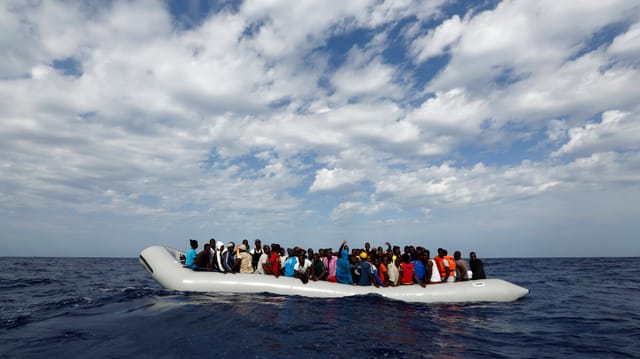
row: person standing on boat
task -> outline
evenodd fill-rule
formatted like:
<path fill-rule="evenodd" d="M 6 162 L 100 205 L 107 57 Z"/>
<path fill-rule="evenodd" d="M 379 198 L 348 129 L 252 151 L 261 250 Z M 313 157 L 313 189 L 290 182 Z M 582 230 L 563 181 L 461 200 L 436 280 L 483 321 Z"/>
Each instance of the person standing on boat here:
<path fill-rule="evenodd" d="M 486 279 L 485 270 L 484 272 L 483 262 L 479 259 L 477 257 L 475 252 L 470 252 L 470 261 L 469 261 L 471 272 L 472 270 L 472 280 L 481 279 Z"/>

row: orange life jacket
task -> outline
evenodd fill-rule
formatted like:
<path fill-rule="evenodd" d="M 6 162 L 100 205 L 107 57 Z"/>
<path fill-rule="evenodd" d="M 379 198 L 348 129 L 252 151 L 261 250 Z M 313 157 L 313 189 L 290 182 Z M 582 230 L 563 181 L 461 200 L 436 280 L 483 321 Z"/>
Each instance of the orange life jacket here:
<path fill-rule="evenodd" d="M 443 257 L 437 256 L 433 258 L 436 263 L 437 266 L 440 274 L 440 276 L 443 280 L 445 278 L 447 273 L 445 267 L 442 260 L 446 259 L 448 260 L 450 272 L 449 277 L 455 277 L 455 270 L 456 266 L 455 263 L 454 258 L 448 255 Z"/>

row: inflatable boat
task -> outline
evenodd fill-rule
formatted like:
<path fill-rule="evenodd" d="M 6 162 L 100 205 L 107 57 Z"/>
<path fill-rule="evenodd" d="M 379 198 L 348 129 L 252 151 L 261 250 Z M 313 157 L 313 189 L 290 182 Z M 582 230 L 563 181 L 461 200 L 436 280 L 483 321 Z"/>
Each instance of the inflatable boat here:
<path fill-rule="evenodd" d="M 196 292 L 255 293 L 270 293 L 278 295 L 296 295 L 308 297 L 331 298 L 373 294 L 391 299 L 409 302 L 430 303 L 504 302 L 515 301 L 527 295 L 530 290 L 500 279 L 489 279 L 427 285 L 425 289 L 418 285 L 403 285 L 395 287 L 377 288 L 373 286 L 357 286 L 321 281 L 309 281 L 304 285 L 300 279 L 281 276 L 277 278 L 270 275 L 248 274 L 226 274 L 217 272 L 195 271 L 184 267 L 179 259 L 182 252 L 172 248 L 161 246 L 153 246 L 143 250 L 139 257 L 140 263 L 159 284 L 169 290 Z"/>

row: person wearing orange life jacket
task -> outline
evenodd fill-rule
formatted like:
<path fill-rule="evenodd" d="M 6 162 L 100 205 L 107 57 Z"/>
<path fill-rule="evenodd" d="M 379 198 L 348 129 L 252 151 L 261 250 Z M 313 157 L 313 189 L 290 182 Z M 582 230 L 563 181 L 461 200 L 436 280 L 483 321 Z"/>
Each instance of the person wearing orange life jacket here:
<path fill-rule="evenodd" d="M 438 256 L 434 257 L 434 260 L 440 273 L 441 278 L 442 282 L 454 282 L 456 274 L 456 266 L 454 258 L 448 255 L 446 249 L 438 248 Z"/>

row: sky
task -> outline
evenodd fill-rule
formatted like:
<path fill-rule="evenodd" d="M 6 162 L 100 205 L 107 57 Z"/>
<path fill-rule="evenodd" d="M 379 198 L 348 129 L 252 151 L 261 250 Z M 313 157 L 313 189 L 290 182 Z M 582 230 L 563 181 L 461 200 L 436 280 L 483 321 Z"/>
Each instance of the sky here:
<path fill-rule="evenodd" d="M 0 5 L 0 256 L 67 256 L 134 257 L 151 244 L 187 249 L 188 239 L 234 241 L 259 239 L 289 247 L 337 248 L 342 240 L 361 248 L 365 242 L 421 245 L 429 249 L 476 251 L 480 257 L 640 256 L 640 0 L 546 1 L 351 0 L 289 1 L 6 1 Z"/>

